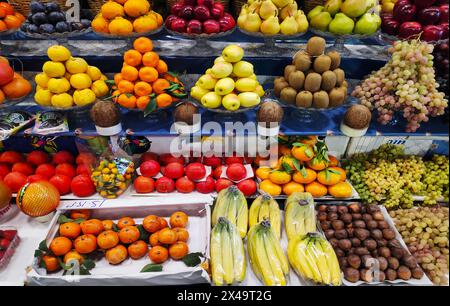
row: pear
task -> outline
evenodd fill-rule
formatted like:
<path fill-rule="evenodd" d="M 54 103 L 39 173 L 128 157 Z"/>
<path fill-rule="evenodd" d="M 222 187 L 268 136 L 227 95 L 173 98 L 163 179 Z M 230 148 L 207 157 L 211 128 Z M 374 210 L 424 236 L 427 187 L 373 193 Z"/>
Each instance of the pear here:
<path fill-rule="evenodd" d="M 217 57 L 214 61 L 214 64 L 216 64 L 220 62 L 226 62 L 226 60 L 222 57 L 224 56 L 219 56 L 221 57 Z"/>
<path fill-rule="evenodd" d="M 204 89 L 198 86 L 194 86 L 193 88 L 192 86 L 190 93 L 193 98 L 198 101 L 201 101 L 202 97 L 208 93 L 209 93 L 209 90 Z"/>
<path fill-rule="evenodd" d="M 309 25 L 309 23 L 306 16 L 302 10 L 298 10 L 294 15 L 297 25 L 298 33 L 303 33 L 307 32 Z"/>
<path fill-rule="evenodd" d="M 238 98 L 240 103 L 240 106 L 245 107 L 253 107 L 259 104 L 260 104 L 261 99 L 259 95 L 257 93 L 253 92 L 246 92 L 238 94 Z"/>
<path fill-rule="evenodd" d="M 244 23 L 242 27 L 245 30 L 249 32 L 259 32 L 260 28 L 262 22 L 260 17 L 259 14 L 254 11 L 253 11 L 246 15 L 246 17 Z"/>
<path fill-rule="evenodd" d="M 282 19 L 280 20 L 285 20 L 286 18 L 290 16 L 294 16 L 298 9 L 297 1 L 293 0 L 281 10 L 279 16 Z"/>
<path fill-rule="evenodd" d="M 228 77 L 226 78 L 221 79 L 216 83 L 215 88 L 215 90 L 214 91 L 221 96 L 224 96 L 229 94 L 233 91 L 235 87 L 235 83 L 233 79 Z"/>
<path fill-rule="evenodd" d="M 325 11 L 329 12 L 331 16 L 332 16 L 336 15 L 339 11 L 342 4 L 342 0 L 328 0 L 325 4 Z"/>
<path fill-rule="evenodd" d="M 232 63 L 236 63 L 242 60 L 242 59 L 244 55 L 244 50 L 240 46 L 235 44 L 231 44 L 224 48 L 222 52 L 222 56 L 226 62 Z"/>
<path fill-rule="evenodd" d="M 284 20 L 280 25 L 280 30 L 282 34 L 287 35 L 293 35 L 297 33 L 298 33 L 298 25 L 294 17 L 293 16 L 289 16 L 284 19 Z"/>
<path fill-rule="evenodd" d="M 251 92 L 255 91 L 257 86 L 259 85 L 257 81 L 249 78 L 241 78 L 237 80 L 235 84 L 235 88 L 240 92 Z"/>
<path fill-rule="evenodd" d="M 279 9 L 283 8 L 291 2 L 293 0 L 272 0 L 272 1 Z"/>
<path fill-rule="evenodd" d="M 322 6 L 316 6 L 315 8 L 310 11 L 307 15 L 308 20 L 310 21 L 317 15 L 324 11 L 324 7 Z"/>
<path fill-rule="evenodd" d="M 222 105 L 223 105 L 225 109 L 232 111 L 239 109 L 240 105 L 239 99 L 237 95 L 233 93 L 231 93 L 223 97 L 222 101 Z"/>
<path fill-rule="evenodd" d="M 214 92 L 209 92 L 202 97 L 201 100 L 202 105 L 207 108 L 213 108 L 211 109 L 217 108 L 221 106 L 222 98 L 221 96 Z"/>
<path fill-rule="evenodd" d="M 240 14 L 237 19 L 237 24 L 240 28 L 245 29 L 245 24 L 248 14 L 246 10 L 242 9 Z"/>
<path fill-rule="evenodd" d="M 241 7 L 240 16 L 241 14 L 245 15 L 249 13 L 249 4 L 245 4 Z"/>
<path fill-rule="evenodd" d="M 328 26 L 332 20 L 330 13 L 326 12 L 322 12 L 312 18 L 310 22 L 310 23 L 312 27 L 321 31 L 327 31 Z"/>
<path fill-rule="evenodd" d="M 261 5 L 259 12 L 260 17 L 265 20 L 278 13 L 278 10 L 271 0 L 264 0 Z"/>
<path fill-rule="evenodd" d="M 370 35 L 374 33 L 378 30 L 381 19 L 377 14 L 373 13 L 366 13 L 357 21 L 354 32 L 357 34 L 368 35 Z"/>
<path fill-rule="evenodd" d="M 269 35 L 275 35 L 279 33 L 280 31 L 280 26 L 278 17 L 276 15 L 269 17 L 267 20 L 263 21 L 260 27 L 260 31 L 264 34 Z"/>
<path fill-rule="evenodd" d="M 367 11 L 367 7 L 366 0 L 345 0 L 342 4 L 340 8 L 340 11 L 346 15 L 351 18 L 356 18 L 362 15 Z"/>
<path fill-rule="evenodd" d="M 240 78 L 246 78 L 251 76 L 254 75 L 254 66 L 250 63 L 246 61 L 239 61 L 233 65 L 233 74 Z"/>
<path fill-rule="evenodd" d="M 217 81 L 213 76 L 209 74 L 205 74 L 199 78 L 197 83 L 199 87 L 206 90 L 210 90 L 214 88 L 217 82 Z"/>
<path fill-rule="evenodd" d="M 262 3 L 262 1 L 260 0 L 255 0 L 254 2 L 250 4 L 248 8 L 249 12 L 253 12 L 259 15 L 260 10 Z"/>
<path fill-rule="evenodd" d="M 355 24 L 353 20 L 343 13 L 338 13 L 332 21 L 330 22 L 329 27 L 329 32 L 336 34 L 343 35 L 352 33 L 355 26 Z"/>
<path fill-rule="evenodd" d="M 374 0 L 366 0 L 366 12 L 371 9 L 376 9 L 378 5 L 378 2 L 380 1 Z"/>

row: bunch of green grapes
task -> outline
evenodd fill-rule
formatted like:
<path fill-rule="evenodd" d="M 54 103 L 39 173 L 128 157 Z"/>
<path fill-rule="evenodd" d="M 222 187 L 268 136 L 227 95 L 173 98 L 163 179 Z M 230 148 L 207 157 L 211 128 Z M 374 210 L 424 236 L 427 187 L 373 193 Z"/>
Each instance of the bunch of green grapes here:
<path fill-rule="evenodd" d="M 425 196 L 424 200 L 424 204 L 431 205 L 436 204 L 438 199 L 444 199 L 445 202 L 449 200 L 449 158 L 441 155 L 434 155 L 432 159 L 425 162 L 425 167 L 426 169 L 422 180 L 424 185 L 425 185 L 423 195 Z"/>

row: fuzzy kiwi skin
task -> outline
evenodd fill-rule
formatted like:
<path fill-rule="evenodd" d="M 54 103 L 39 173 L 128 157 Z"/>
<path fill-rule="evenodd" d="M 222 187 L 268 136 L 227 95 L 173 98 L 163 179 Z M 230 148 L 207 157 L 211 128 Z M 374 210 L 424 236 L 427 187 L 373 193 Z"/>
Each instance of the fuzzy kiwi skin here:
<path fill-rule="evenodd" d="M 294 57 L 293 64 L 295 65 L 296 69 L 301 71 L 304 72 L 308 71 L 311 67 L 311 60 L 308 54 L 307 54 L 303 52 L 298 52 Z"/>
<path fill-rule="evenodd" d="M 290 104 L 295 105 L 296 101 L 297 92 L 294 88 L 290 87 L 287 87 L 282 90 L 281 89 L 280 98 L 283 102 Z"/>
<path fill-rule="evenodd" d="M 323 91 L 319 91 L 319 92 L 314 93 L 313 98 L 313 107 L 318 108 L 328 108 L 329 104 L 329 97 L 327 92 Z"/>
<path fill-rule="evenodd" d="M 311 92 L 307 91 L 302 91 L 298 93 L 296 97 L 296 106 L 298 107 L 302 107 L 307 108 L 311 107 L 313 99 L 313 96 Z"/>
<path fill-rule="evenodd" d="M 329 93 L 329 107 L 335 107 L 343 104 L 345 100 L 345 96 L 344 89 L 340 88 L 333 88 Z"/>
<path fill-rule="evenodd" d="M 313 93 L 319 91 L 321 87 L 322 80 L 322 76 L 320 74 L 313 72 L 314 73 L 309 73 L 306 77 L 304 85 L 304 89 Z"/>
<path fill-rule="evenodd" d="M 280 97 L 281 92 L 284 88 L 289 87 L 289 83 L 285 81 L 278 81 L 274 86 L 274 93 L 276 97 Z"/>
<path fill-rule="evenodd" d="M 315 37 L 310 38 L 307 44 L 306 49 L 307 53 L 311 56 L 318 56 L 323 54 L 325 50 L 326 45 L 326 41 L 323 38 L 315 36 Z"/>
<path fill-rule="evenodd" d="M 330 51 L 326 54 L 331 58 L 331 65 L 330 70 L 334 70 L 340 67 L 341 61 L 341 57 L 339 52 L 332 50 L 334 51 Z"/>
<path fill-rule="evenodd" d="M 326 71 L 330 70 L 331 65 L 332 61 L 330 57 L 326 55 L 321 55 L 314 60 L 313 68 L 314 66 L 314 71 L 320 74 L 324 73 Z"/>
<path fill-rule="evenodd" d="M 322 78 L 321 89 L 327 91 L 329 91 L 336 87 L 336 76 L 334 72 L 330 71 L 327 71 L 322 74 Z"/>
<path fill-rule="evenodd" d="M 297 70 L 295 66 L 296 65 L 287 65 L 284 70 L 284 76 L 285 80 L 288 80 L 289 78 L 290 73 L 291 73 Z"/>
<path fill-rule="evenodd" d="M 296 90 L 298 91 L 302 89 L 304 85 L 305 77 L 304 73 L 301 71 L 295 71 L 291 73 L 290 73 L 288 81 L 290 86 Z"/>

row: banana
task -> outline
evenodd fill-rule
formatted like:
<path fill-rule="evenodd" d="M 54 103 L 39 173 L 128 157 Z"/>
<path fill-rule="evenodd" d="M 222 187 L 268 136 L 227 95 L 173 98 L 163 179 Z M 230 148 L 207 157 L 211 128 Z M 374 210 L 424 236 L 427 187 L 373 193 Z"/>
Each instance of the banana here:
<path fill-rule="evenodd" d="M 273 238 L 274 234 L 270 228 L 264 230 L 260 236 L 260 239 L 262 239 L 265 246 L 266 251 L 271 267 L 277 285 L 285 286 L 286 284 L 285 274 L 289 274 L 289 269 L 287 266 L 287 273 L 285 270 L 282 261 L 286 260 L 285 256 L 283 253 L 279 257 Z"/>
<path fill-rule="evenodd" d="M 341 272 L 337 256 L 333 248 L 327 240 L 322 237 L 322 239 L 320 239 L 321 246 L 327 257 L 328 265 L 331 275 L 331 284 L 336 285 L 334 286 L 339 286 L 342 284 L 341 279 Z"/>
<path fill-rule="evenodd" d="M 213 228 L 218 222 L 219 217 L 224 217 L 226 216 L 227 208 L 227 202 L 225 198 L 226 197 L 227 189 L 225 189 L 220 191 L 217 197 L 213 210 L 211 219 Z"/>
<path fill-rule="evenodd" d="M 269 219 L 271 226 L 274 231 L 277 238 L 279 239 L 281 236 L 281 212 L 277 201 L 273 199 L 270 195 L 261 195 L 255 199 L 250 208 L 249 215 L 249 223 L 250 227 L 251 227 L 265 220 L 265 219 Z"/>
<path fill-rule="evenodd" d="M 270 202 L 270 218 L 271 226 L 278 240 L 281 238 L 281 211 L 278 203 L 276 200 L 272 199 Z"/>
<path fill-rule="evenodd" d="M 262 279 L 262 274 L 258 266 L 255 261 L 256 260 L 255 241 L 256 241 L 255 237 L 254 237 L 257 226 L 252 226 L 254 227 L 251 227 L 248 233 L 247 240 L 247 248 L 250 261 L 254 274 L 260 279 Z"/>
<path fill-rule="evenodd" d="M 249 224 L 250 228 L 259 223 L 259 211 L 261 207 L 262 203 L 261 198 L 262 200 L 262 196 L 258 196 L 253 202 L 250 207 L 249 214 Z"/>
<path fill-rule="evenodd" d="M 287 275 L 289 274 L 289 265 L 288 260 L 283 250 L 279 241 L 276 237 L 275 233 L 271 227 L 266 230 L 266 239 L 265 237 L 266 244 L 268 243 L 272 244 L 274 249 L 274 253 L 277 257 L 278 262 L 279 262 L 281 267 L 284 274 Z"/>
<path fill-rule="evenodd" d="M 220 217 L 219 222 L 223 222 L 223 225 L 221 233 L 221 240 L 222 260 L 223 274 L 224 282 L 229 285 L 233 284 L 234 280 L 233 252 L 232 247 L 232 243 L 228 228 L 229 226 L 229 222 Z"/>
<path fill-rule="evenodd" d="M 271 266 L 270 260 L 267 253 L 264 241 L 261 235 L 262 229 L 259 229 L 255 235 L 255 240 L 256 262 L 262 274 L 264 284 L 268 286 L 273 286 L 278 285 L 276 276 L 275 276 Z"/>
<path fill-rule="evenodd" d="M 244 245 L 239 233 L 236 227 L 230 223 L 228 223 L 228 228 L 232 246 L 231 246 L 233 254 L 234 280 L 238 282 L 242 282 L 245 278 L 247 261 L 246 259 Z"/>
<path fill-rule="evenodd" d="M 224 275 L 222 265 L 222 257 L 221 236 L 223 227 L 223 223 L 217 223 L 214 227 L 211 233 L 210 253 L 211 265 L 211 271 L 212 279 L 215 285 L 220 286 L 224 285 Z"/>
<path fill-rule="evenodd" d="M 306 245 L 299 243 L 301 241 L 299 241 L 295 244 L 294 248 L 294 252 L 292 256 L 293 258 L 291 259 L 299 269 L 297 272 L 298 273 L 302 276 L 308 279 L 312 280 L 314 279 L 314 275 L 311 269 L 311 267 L 306 259 Z"/>
<path fill-rule="evenodd" d="M 319 269 L 322 281 L 322 283 L 329 284 L 331 284 L 331 273 L 330 268 L 328 265 L 327 257 L 323 250 L 320 242 L 320 238 L 313 238 L 313 247 L 310 249 L 312 253 L 314 253 L 316 259 L 317 265 Z"/>
<path fill-rule="evenodd" d="M 303 236 L 310 232 L 316 232 L 316 221 L 314 205 L 314 201 L 312 195 L 308 193 L 303 193 L 300 192 L 291 194 L 286 201 L 285 216 L 285 228 L 289 241 L 298 235 Z"/>
<path fill-rule="evenodd" d="M 241 192 L 237 189 L 236 189 L 238 193 L 237 198 L 238 196 L 237 214 L 237 218 L 236 222 L 237 228 L 240 234 L 241 238 L 245 238 L 248 228 L 248 221 L 249 217 L 248 204 L 246 199 L 242 192 Z"/>

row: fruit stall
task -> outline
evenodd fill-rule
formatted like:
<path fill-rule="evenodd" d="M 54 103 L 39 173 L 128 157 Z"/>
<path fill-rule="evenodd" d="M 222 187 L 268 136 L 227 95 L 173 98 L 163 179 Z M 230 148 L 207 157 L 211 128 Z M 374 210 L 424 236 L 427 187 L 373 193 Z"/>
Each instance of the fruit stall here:
<path fill-rule="evenodd" d="M 449 24 L 448 0 L 76 0 L 0 1 L 0 285 L 29 286 L 187 285 L 236 286 L 340 286 L 382 285 L 437 286 L 449 285 L 449 124 L 448 120 Z"/>

